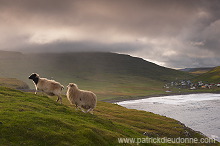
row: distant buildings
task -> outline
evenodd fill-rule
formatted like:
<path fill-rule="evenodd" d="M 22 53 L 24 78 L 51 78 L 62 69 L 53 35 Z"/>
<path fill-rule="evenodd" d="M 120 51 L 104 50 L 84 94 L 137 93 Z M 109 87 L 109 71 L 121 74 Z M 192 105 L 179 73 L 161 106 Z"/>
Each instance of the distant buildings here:
<path fill-rule="evenodd" d="M 170 88 L 188 89 L 192 90 L 201 89 L 208 89 L 220 87 L 220 83 L 217 84 L 205 82 L 203 81 L 199 81 L 195 83 L 194 83 L 190 80 L 182 80 L 178 81 L 173 81 L 169 83 L 167 83 L 163 86 L 165 87 L 163 88 L 170 89 L 166 91 L 171 91 Z"/>

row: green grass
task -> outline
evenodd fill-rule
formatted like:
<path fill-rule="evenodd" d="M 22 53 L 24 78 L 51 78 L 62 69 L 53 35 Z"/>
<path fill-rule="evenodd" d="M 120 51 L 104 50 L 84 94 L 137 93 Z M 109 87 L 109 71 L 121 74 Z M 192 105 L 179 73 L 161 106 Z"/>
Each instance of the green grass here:
<path fill-rule="evenodd" d="M 184 133 L 188 131 L 191 137 L 203 138 L 203 136 L 188 128 L 181 124 L 177 121 L 172 119 L 154 114 L 149 112 L 127 109 L 118 105 L 99 101 L 93 115 L 91 114 L 86 114 L 80 111 L 76 111 L 73 107 L 68 104 L 66 97 L 64 100 L 65 106 L 55 102 L 53 98 L 49 98 L 45 96 L 37 95 L 30 93 L 26 93 L 12 89 L 1 87 L 0 88 L 0 145 L 79 145 L 118 145 L 118 138 L 123 137 L 130 138 L 134 137 L 139 138 L 143 138 L 147 136 L 142 134 L 146 132 L 149 137 L 190 137 Z"/>
<path fill-rule="evenodd" d="M 207 70 L 197 70 L 199 71 L 189 72 L 196 75 L 200 75 L 208 72 Z"/>
<path fill-rule="evenodd" d="M 199 76 L 195 78 L 194 77 L 194 81 L 203 81 L 211 83 L 219 83 L 220 81 L 220 66 L 218 67 L 217 67 Z"/>
<path fill-rule="evenodd" d="M 156 93 L 160 93 L 164 92 L 163 85 L 164 84 L 159 81 L 157 81 L 142 77 L 128 76 L 118 76 L 112 77 L 114 76 L 109 76 L 105 79 L 107 80 L 101 79 L 93 80 L 91 79 L 85 82 L 80 81 L 76 82 L 81 89 L 90 90 L 94 92 L 98 95 L 98 99 L 100 100 L 104 100 L 111 99 L 119 97 L 127 97 L 142 96 Z"/>
<path fill-rule="evenodd" d="M 204 67 L 206 68 L 202 67 L 204 68 L 190 68 L 180 69 L 183 71 L 191 73 L 196 75 L 200 75 L 205 73 L 213 69 L 212 67 Z"/>

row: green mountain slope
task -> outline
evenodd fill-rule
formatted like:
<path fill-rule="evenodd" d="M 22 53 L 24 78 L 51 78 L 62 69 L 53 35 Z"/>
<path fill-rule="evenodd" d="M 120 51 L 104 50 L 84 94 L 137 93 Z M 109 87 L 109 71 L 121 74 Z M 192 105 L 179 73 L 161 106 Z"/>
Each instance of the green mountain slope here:
<path fill-rule="evenodd" d="M 206 73 L 203 74 L 199 76 L 194 79 L 196 81 L 203 81 L 211 83 L 220 83 L 220 66 L 218 67 L 216 67 Z"/>
<path fill-rule="evenodd" d="M 200 75 L 205 73 L 213 69 L 213 67 L 208 67 L 204 68 L 191 68 L 179 69 L 182 71 L 188 72 L 193 74 Z"/>
<path fill-rule="evenodd" d="M 24 82 L 14 78 L 0 78 L 0 86 L 12 88 L 17 89 L 29 89 L 29 86 Z"/>
<path fill-rule="evenodd" d="M 83 53 L 57 53 L 35 54 L 31 54 L 11 53 L 7 52 L 5 56 L 0 54 L 0 77 L 5 77 L 16 78 L 25 82 L 32 88 L 34 88 L 32 81 L 28 80 L 29 75 L 34 72 L 39 73 L 41 77 L 45 77 L 50 79 L 54 79 L 65 86 L 72 82 L 78 84 L 80 88 L 93 91 L 97 94 L 99 99 L 103 100 L 115 98 L 123 96 L 123 97 L 146 96 L 144 95 L 161 94 L 165 92 L 163 88 L 164 82 L 182 79 L 187 79 L 193 77 L 190 74 L 183 72 L 159 66 L 153 63 L 148 62 L 140 58 L 132 57 L 127 55 L 112 53 L 85 52 Z"/>
<path fill-rule="evenodd" d="M 124 138 L 122 137 L 130 138 L 134 137 L 142 138 L 146 138 L 146 136 L 153 137 L 183 137 L 193 137 L 200 138 L 205 137 L 200 134 L 186 127 L 177 121 L 172 119 L 147 112 L 134 110 L 130 110 L 120 106 L 99 101 L 93 115 L 84 113 L 80 111 L 76 111 L 73 107 L 56 103 L 55 101 L 45 96 L 41 96 L 30 93 L 26 93 L 8 88 L 0 87 L 0 145 L 118 145 L 118 138 Z"/>

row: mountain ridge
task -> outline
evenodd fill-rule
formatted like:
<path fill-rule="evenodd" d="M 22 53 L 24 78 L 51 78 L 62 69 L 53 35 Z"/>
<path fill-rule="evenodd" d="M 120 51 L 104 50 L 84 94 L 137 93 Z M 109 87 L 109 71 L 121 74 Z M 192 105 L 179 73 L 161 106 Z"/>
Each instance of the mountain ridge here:
<path fill-rule="evenodd" d="M 105 52 L 70 52 L 66 53 L 55 53 L 27 54 L 23 53 L 12 59 L 10 56 L 2 59 L 0 53 L 0 68 L 2 68 L 0 71 L 0 76 L 5 77 L 16 78 L 25 82 L 29 85 L 30 88 L 34 88 L 33 84 L 28 78 L 29 75 L 34 72 L 39 74 L 40 76 L 55 80 L 59 82 L 65 86 L 72 82 L 78 84 L 80 88 L 93 91 L 100 95 L 99 98 L 109 98 L 121 96 L 141 96 L 158 93 L 164 93 L 163 86 L 165 82 L 170 81 L 192 78 L 190 74 L 172 69 L 166 68 L 144 60 L 141 58 L 133 57 L 129 55 Z"/>

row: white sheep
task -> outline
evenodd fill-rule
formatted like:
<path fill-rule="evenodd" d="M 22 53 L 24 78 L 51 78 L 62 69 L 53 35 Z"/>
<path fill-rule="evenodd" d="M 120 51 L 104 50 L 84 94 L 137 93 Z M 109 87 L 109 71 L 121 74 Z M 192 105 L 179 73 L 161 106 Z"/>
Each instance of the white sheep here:
<path fill-rule="evenodd" d="M 35 85 L 35 86 L 36 89 L 35 94 L 37 94 L 37 91 L 40 90 L 44 92 L 48 95 L 50 96 L 54 96 L 54 95 L 58 96 L 57 103 L 60 99 L 60 103 L 62 104 L 62 98 L 61 93 L 64 88 L 64 86 L 60 84 L 60 83 L 53 80 L 51 80 L 44 78 L 40 78 L 40 76 L 36 73 L 32 73 L 29 77 L 29 79 L 32 79 Z"/>
<path fill-rule="evenodd" d="M 73 83 L 69 83 L 69 85 L 67 87 L 67 94 L 66 92 L 67 97 L 71 104 L 75 104 L 77 109 L 79 107 L 82 111 L 87 113 L 88 112 L 93 112 L 93 109 L 96 107 L 97 99 L 96 95 L 93 92 L 89 91 L 81 90 L 77 87 L 77 85 Z M 84 109 L 88 110 L 86 111 L 82 110 Z"/>

